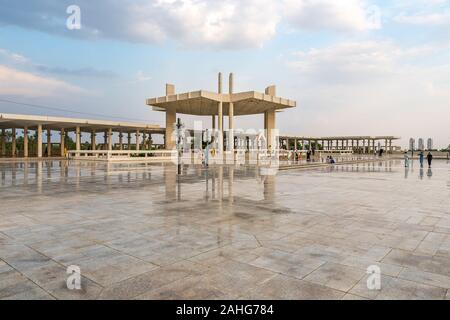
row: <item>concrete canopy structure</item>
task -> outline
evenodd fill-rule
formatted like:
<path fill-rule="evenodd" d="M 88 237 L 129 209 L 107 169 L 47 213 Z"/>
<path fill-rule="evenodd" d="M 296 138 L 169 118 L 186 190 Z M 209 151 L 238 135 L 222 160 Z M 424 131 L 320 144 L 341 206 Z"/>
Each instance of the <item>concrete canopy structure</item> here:
<path fill-rule="evenodd" d="M 5 134 L 6 130 L 11 130 L 12 138 L 11 157 L 17 156 L 16 143 L 16 129 L 23 129 L 24 133 L 23 157 L 28 157 L 28 138 L 29 130 L 35 130 L 37 139 L 37 157 L 40 158 L 43 154 L 42 141 L 43 131 L 45 129 L 47 138 L 46 144 L 51 146 L 51 131 L 59 131 L 60 137 L 60 155 L 64 156 L 64 139 L 68 132 L 73 131 L 76 136 L 76 150 L 80 150 L 81 146 L 81 133 L 88 132 L 91 136 L 91 146 L 94 151 L 96 144 L 95 135 L 99 132 L 104 132 L 104 146 L 111 150 L 113 146 L 112 139 L 114 132 L 119 132 L 119 148 L 123 147 L 123 135 L 128 134 L 128 148 L 131 144 L 131 134 L 135 135 L 136 148 L 139 148 L 141 135 L 164 134 L 164 130 L 157 125 L 129 122 L 117 122 L 113 121 L 84 119 L 57 117 L 30 115 L 6 114 L 0 114 L 0 132 L 2 156 L 6 156 L 5 147 Z M 51 156 L 51 148 L 47 149 L 47 156 Z"/>
<path fill-rule="evenodd" d="M 146 100 L 146 104 L 153 107 L 154 111 L 162 111 L 166 113 L 166 149 L 172 149 L 175 145 L 172 139 L 173 127 L 176 120 L 176 113 L 203 116 L 212 116 L 212 128 L 215 129 L 215 117 L 218 116 L 218 130 L 223 135 L 223 116 L 229 116 L 229 130 L 232 138 L 233 136 L 233 116 L 260 114 L 265 114 L 264 126 L 267 136 L 267 141 L 273 141 L 274 137 L 272 132 L 275 128 L 275 113 L 284 109 L 296 107 L 295 101 L 276 96 L 276 86 L 271 86 L 267 87 L 264 93 L 253 91 L 234 93 L 233 89 L 234 83 L 232 72 L 229 77 L 229 89 L 228 93 L 222 93 L 222 73 L 218 74 L 218 93 L 202 90 L 176 94 L 175 86 L 171 84 L 166 84 L 166 95 L 160 97 L 150 98 Z M 223 150 L 222 141 L 219 141 L 219 149 Z M 233 143 L 230 143 L 230 149 L 233 150 Z M 231 137 L 230 141 L 234 141 Z"/>
<path fill-rule="evenodd" d="M 322 145 L 322 150 L 331 151 L 342 151 L 344 150 L 362 153 L 373 153 L 381 148 L 385 151 L 391 153 L 395 150 L 392 145 L 392 141 L 401 139 L 400 137 L 392 136 L 330 136 L 318 137 L 291 135 L 280 135 L 280 140 L 285 146 L 287 150 L 298 150 L 298 144 L 301 143 L 301 150 L 305 150 L 305 145 L 308 145 L 309 149 L 312 143 Z M 381 142 L 380 146 L 375 144 L 375 142 Z"/>

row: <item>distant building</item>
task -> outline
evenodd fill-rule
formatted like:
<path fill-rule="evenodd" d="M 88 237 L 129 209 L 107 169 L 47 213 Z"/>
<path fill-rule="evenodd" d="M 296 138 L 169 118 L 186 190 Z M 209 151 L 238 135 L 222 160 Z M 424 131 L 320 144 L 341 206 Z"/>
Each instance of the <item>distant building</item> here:
<path fill-rule="evenodd" d="M 424 147 L 424 140 L 421 138 L 419 138 L 418 143 L 418 150 L 422 150 L 426 149 Z"/>
<path fill-rule="evenodd" d="M 415 149 L 415 140 L 414 138 L 410 138 L 409 143 L 409 150 L 414 151 Z"/>
<path fill-rule="evenodd" d="M 433 150 L 433 142 L 432 138 L 428 138 L 427 143 L 427 150 Z"/>

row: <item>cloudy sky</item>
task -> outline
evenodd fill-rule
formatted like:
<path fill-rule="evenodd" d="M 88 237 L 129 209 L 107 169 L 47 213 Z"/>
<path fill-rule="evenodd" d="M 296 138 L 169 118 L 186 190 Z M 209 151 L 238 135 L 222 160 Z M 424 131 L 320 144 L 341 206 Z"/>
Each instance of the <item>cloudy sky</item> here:
<path fill-rule="evenodd" d="M 0 0 L 0 112 L 59 115 L 110 119 L 123 118 L 164 125 L 164 115 L 145 107 L 145 98 L 163 95 L 165 82 L 175 83 L 177 92 L 201 89 L 216 90 L 216 73 L 235 72 L 236 90 L 263 90 L 268 85 L 277 84 L 277 95 L 296 100 L 297 109 L 278 114 L 277 124 L 281 132 L 303 135 L 400 135 L 404 146 L 409 137 L 432 137 L 438 146 L 450 145 L 450 2 L 445 0 L 395 0 L 391 1 L 351 0 L 191 0 Z M 69 30 L 66 25 L 69 15 L 66 10 L 71 4 L 81 8 L 81 29 Z M 240 117 L 235 125 L 246 128 L 263 126 L 262 116 Z M 189 125 L 193 118 L 182 116 Z"/>

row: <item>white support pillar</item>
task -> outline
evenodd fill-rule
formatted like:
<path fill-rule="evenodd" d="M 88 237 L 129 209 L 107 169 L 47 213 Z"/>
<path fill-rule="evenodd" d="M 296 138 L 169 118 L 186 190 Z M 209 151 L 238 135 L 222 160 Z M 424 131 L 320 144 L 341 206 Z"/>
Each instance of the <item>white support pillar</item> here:
<path fill-rule="evenodd" d="M 2 149 L 1 154 L 2 156 L 6 156 L 6 139 L 5 141 L 6 136 L 5 129 L 2 129 L 1 138 L 1 151 Z"/>
<path fill-rule="evenodd" d="M 127 150 L 130 150 L 131 148 L 131 134 L 129 131 L 127 134 Z"/>
<path fill-rule="evenodd" d="M 119 150 L 123 150 L 123 134 L 121 130 L 119 133 Z"/>
<path fill-rule="evenodd" d="M 139 151 L 140 149 L 140 144 L 139 146 L 140 138 L 140 134 L 139 130 L 136 130 L 136 134 L 135 132 L 136 138 L 136 151 Z M 166 138 L 166 145 L 167 143 L 167 136 Z M 166 130 L 167 132 L 167 127 Z"/>
<path fill-rule="evenodd" d="M 108 148 L 108 132 L 106 131 L 104 131 L 104 139 L 103 146 L 103 150 L 107 150 Z"/>
<path fill-rule="evenodd" d="M 109 128 L 108 131 L 108 150 L 110 151 L 112 150 L 113 136 L 112 128 Z"/>
<path fill-rule="evenodd" d="M 141 149 L 144 150 L 146 149 L 146 142 L 145 144 L 146 139 L 146 135 L 145 130 L 143 133 L 142 131 L 142 136 Z"/>
<path fill-rule="evenodd" d="M 12 128 L 12 146 L 11 155 L 12 157 L 16 157 L 17 153 L 16 150 L 17 152 L 16 148 L 17 150 L 16 141 L 16 128 Z"/>
<path fill-rule="evenodd" d="M 42 126 L 40 123 L 37 127 L 36 133 L 37 135 L 37 156 L 38 158 L 42 158 Z"/>
<path fill-rule="evenodd" d="M 24 127 L 23 132 L 24 136 L 24 140 L 23 153 L 24 157 L 28 157 L 28 140 L 29 142 L 28 135 L 28 127 Z"/>
<path fill-rule="evenodd" d="M 218 106 L 218 126 L 219 134 L 218 149 L 221 155 L 223 152 L 223 105 L 222 101 L 219 101 Z M 222 73 L 219 72 L 218 77 L 218 93 L 222 95 Z"/>
<path fill-rule="evenodd" d="M 96 150 L 96 132 L 97 131 L 93 130 L 91 132 L 91 150 L 94 150 L 92 151 Z"/>
<path fill-rule="evenodd" d="M 60 133 L 60 156 L 63 157 L 65 156 L 65 132 L 64 128 L 61 128 Z"/>
<path fill-rule="evenodd" d="M 47 129 L 47 157 L 51 157 L 52 153 L 51 135 L 51 129 Z"/>
<path fill-rule="evenodd" d="M 76 141 L 76 151 L 80 151 L 81 149 L 81 135 L 80 128 L 78 125 L 75 129 Z"/>
<path fill-rule="evenodd" d="M 229 130 L 229 137 L 228 142 L 229 140 L 229 145 L 227 149 L 233 152 L 234 150 L 234 103 L 232 102 L 232 98 L 234 83 L 234 78 L 233 73 L 229 73 L 229 90 L 230 100 L 228 114 L 229 122 L 228 120 Z"/>

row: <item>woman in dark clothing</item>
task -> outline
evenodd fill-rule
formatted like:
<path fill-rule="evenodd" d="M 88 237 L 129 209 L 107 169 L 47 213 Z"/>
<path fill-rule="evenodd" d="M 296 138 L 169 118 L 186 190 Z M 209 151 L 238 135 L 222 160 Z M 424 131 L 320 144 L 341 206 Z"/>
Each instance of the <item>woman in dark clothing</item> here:
<path fill-rule="evenodd" d="M 431 167 L 431 165 L 433 157 L 430 151 L 427 155 L 428 166 Z"/>

